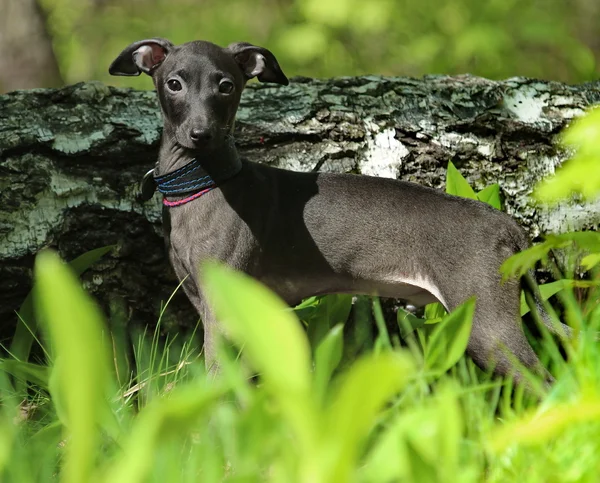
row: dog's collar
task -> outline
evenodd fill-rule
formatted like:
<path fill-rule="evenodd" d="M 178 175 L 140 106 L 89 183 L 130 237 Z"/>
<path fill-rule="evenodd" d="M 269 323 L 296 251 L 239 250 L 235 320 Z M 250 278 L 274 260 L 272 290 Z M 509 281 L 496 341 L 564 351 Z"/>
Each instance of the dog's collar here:
<path fill-rule="evenodd" d="M 194 159 L 182 167 L 169 173 L 159 176 L 154 175 L 154 169 L 147 172 L 144 176 L 140 186 L 141 200 L 146 201 L 151 199 L 156 189 L 164 195 L 163 202 L 164 206 L 173 207 L 180 206 L 200 197 L 223 183 L 238 174 L 242 166 L 241 161 L 235 149 L 233 157 L 231 151 L 227 153 L 227 163 L 216 153 L 205 159 Z M 168 197 L 176 198 L 169 201 Z"/>

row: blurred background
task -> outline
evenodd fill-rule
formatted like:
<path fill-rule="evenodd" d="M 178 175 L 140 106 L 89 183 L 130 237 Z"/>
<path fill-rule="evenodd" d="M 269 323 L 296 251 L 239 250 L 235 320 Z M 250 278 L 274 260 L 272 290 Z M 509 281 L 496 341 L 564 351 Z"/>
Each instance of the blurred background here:
<path fill-rule="evenodd" d="M 213 0 L 0 0 L 0 92 L 23 88 L 55 86 L 94 79 L 111 84 L 151 88 L 151 80 L 144 75 L 134 80 L 110 77 L 107 72 L 108 65 L 127 44 L 140 39 L 161 36 L 177 43 L 198 39 L 209 40 L 222 45 L 242 40 L 267 47 L 274 52 L 288 76 L 324 77 L 367 74 L 399 75 L 450 74 L 469 73 L 495 79 L 518 75 L 575 83 L 599 78 L 600 44 L 600 0 Z"/>

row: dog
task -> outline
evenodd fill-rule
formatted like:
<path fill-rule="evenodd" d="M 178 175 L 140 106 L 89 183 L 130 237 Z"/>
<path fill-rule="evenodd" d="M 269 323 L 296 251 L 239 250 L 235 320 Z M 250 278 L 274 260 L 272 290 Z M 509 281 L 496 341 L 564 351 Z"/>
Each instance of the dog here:
<path fill-rule="evenodd" d="M 134 76 L 144 73 L 152 77 L 165 123 L 157 163 L 145 178 L 143 192 L 150 198 L 156 186 L 163 195 L 165 236 L 169 260 L 203 322 L 205 360 L 210 372 L 219 372 L 215 341 L 221 329 L 205 297 L 199 266 L 204 259 L 216 259 L 259 280 L 291 305 L 309 296 L 332 293 L 369 294 L 405 299 L 415 306 L 440 301 L 449 312 L 473 295 L 477 300 L 467 352 L 480 368 L 493 368 L 495 374 L 521 376 L 511 362 L 510 354 L 527 368 L 540 372 L 551 381 L 524 334 L 519 315 L 521 281 L 514 278 L 502 283 L 499 268 L 508 257 L 530 246 L 527 235 L 511 217 L 478 201 L 451 196 L 437 190 L 404 181 L 348 174 L 293 172 L 243 160 L 235 147 L 233 136 L 235 116 L 245 84 L 250 78 L 286 86 L 289 82 L 271 51 L 242 41 L 224 48 L 206 41 L 195 41 L 176 46 L 166 39 L 156 38 L 135 42 L 124 49 L 108 68 L 111 75 Z M 543 318 L 549 329 L 556 332 L 550 320 Z"/>

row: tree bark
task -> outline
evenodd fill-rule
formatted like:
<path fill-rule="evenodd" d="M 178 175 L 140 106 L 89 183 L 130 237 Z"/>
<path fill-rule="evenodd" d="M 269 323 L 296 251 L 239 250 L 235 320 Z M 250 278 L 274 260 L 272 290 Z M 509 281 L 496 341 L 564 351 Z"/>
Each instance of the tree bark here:
<path fill-rule="evenodd" d="M 497 82 L 471 76 L 451 77 L 438 76 L 421 79 L 366 77 L 319 81 L 300 78 L 286 88 L 254 84 L 245 91 L 238 114 L 236 136 L 241 153 L 250 160 L 290 169 L 347 172 L 399 178 L 442 189 L 447 165 L 451 160 L 478 190 L 497 181 L 505 198 L 507 210 L 535 237 L 542 233 L 597 227 L 600 221 L 598 206 L 566 204 L 552 210 L 537 209 L 528 197 L 535 182 L 568 157 L 556 140 L 561 129 L 588 106 L 600 102 L 600 82 L 575 86 L 518 78 Z M 0 314 L 2 334 L 9 336 L 16 320 L 14 312 L 30 288 L 34 254 L 44 247 L 53 246 L 68 260 L 97 247 L 113 244 L 117 247 L 84 275 L 85 286 L 108 307 L 120 307 L 136 323 L 156 323 L 160 306 L 178 285 L 163 255 L 160 195 L 145 204 L 135 199 L 139 180 L 154 165 L 162 126 L 155 93 L 119 89 L 89 82 L 57 90 L 20 91 L 0 97 Z M 182 294 L 177 295 L 163 319 L 164 326 L 193 326 L 198 318 Z"/>

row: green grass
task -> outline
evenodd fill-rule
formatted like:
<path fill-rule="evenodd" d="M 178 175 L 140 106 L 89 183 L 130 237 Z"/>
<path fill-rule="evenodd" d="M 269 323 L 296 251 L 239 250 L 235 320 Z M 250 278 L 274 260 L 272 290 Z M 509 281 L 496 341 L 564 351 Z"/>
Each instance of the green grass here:
<path fill-rule="evenodd" d="M 530 392 L 507 381 L 494 381 L 463 355 L 472 313 L 471 301 L 438 322 L 407 330 L 403 345 L 379 323 L 379 334 L 364 354 L 343 364 L 346 352 L 343 323 L 352 300 L 336 296 L 310 299 L 293 311 L 256 281 L 215 264 L 204 267 L 211 297 L 234 345 L 222 344 L 223 373 L 213 380 L 206 375 L 196 339 L 163 341 L 155 334 L 138 334 L 130 378 L 124 381 L 115 344 L 98 309 L 81 288 L 75 274 L 51 252 L 43 252 L 36 261 L 36 305 L 49 362 L 45 366 L 8 359 L 0 362 L 0 480 L 7 482 L 52 481 L 76 482 L 253 481 L 297 482 L 488 481 L 596 481 L 600 465 L 600 348 L 592 333 L 600 324 L 598 305 L 579 311 L 581 335 L 567 344 L 568 362 L 559 355 L 557 342 L 546 336 L 540 350 L 558 379 L 550 390 L 534 383 Z M 332 319 L 337 322 L 318 338 L 313 324 L 329 326 Z M 598 297 L 598 288 L 587 289 L 590 297 Z M 560 292 L 568 299 L 571 287 Z M 377 318 L 378 303 L 372 307 Z"/>

